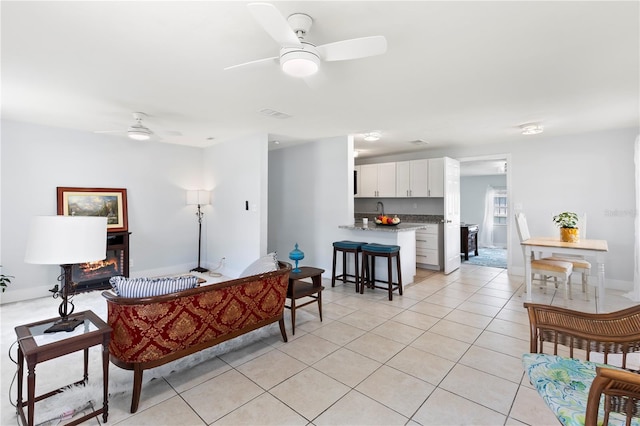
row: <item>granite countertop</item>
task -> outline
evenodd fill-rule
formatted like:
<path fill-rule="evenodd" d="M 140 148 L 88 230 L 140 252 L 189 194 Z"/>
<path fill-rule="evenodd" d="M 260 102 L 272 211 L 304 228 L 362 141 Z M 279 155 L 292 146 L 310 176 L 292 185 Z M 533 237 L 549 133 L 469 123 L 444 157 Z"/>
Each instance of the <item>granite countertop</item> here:
<path fill-rule="evenodd" d="M 367 226 L 363 226 L 362 221 L 357 221 L 350 225 L 340 225 L 339 228 L 342 229 L 369 231 L 392 232 L 396 233 L 399 232 L 409 231 L 413 231 L 426 228 L 425 224 L 415 224 L 417 223 L 409 224 L 401 223 L 395 226 L 376 225 L 370 221 Z"/>

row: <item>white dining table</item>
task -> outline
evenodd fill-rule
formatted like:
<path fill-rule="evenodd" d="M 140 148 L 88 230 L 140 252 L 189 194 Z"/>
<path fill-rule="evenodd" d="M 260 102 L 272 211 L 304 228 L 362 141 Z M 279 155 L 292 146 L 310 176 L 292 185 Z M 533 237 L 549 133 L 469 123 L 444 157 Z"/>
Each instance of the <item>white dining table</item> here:
<path fill-rule="evenodd" d="M 531 267 L 532 253 L 537 252 L 549 252 L 561 254 L 566 254 L 579 255 L 587 257 L 594 257 L 596 261 L 596 268 L 598 279 L 598 298 L 597 309 L 599 312 L 604 305 L 605 295 L 605 271 L 604 260 L 608 247 L 607 240 L 582 239 L 577 242 L 570 243 L 561 241 L 560 238 L 548 237 L 533 237 L 521 242 L 524 248 L 525 260 L 525 281 L 527 293 L 527 301 L 532 301 L 532 292 Z"/>

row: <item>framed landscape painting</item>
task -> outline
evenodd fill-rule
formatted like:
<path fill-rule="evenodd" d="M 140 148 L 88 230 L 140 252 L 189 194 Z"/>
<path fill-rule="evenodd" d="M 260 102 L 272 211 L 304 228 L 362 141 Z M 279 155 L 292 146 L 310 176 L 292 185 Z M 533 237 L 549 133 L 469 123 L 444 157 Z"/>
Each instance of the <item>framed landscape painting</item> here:
<path fill-rule="evenodd" d="M 111 232 L 128 231 L 127 206 L 127 202 L 126 189 L 114 188 L 89 188 L 57 187 L 57 214 L 68 216 L 96 216 L 107 217 L 107 231 Z"/>

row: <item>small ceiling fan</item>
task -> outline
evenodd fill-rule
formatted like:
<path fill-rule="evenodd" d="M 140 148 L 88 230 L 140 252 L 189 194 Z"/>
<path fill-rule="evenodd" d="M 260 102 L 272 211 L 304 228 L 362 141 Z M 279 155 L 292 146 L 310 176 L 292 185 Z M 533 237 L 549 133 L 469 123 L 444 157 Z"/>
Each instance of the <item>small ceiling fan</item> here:
<path fill-rule="evenodd" d="M 132 139 L 137 140 L 148 140 L 154 133 L 148 128 L 143 125 L 142 122 L 143 119 L 147 118 L 147 114 L 140 112 L 134 112 L 132 114 L 135 121 L 126 131 L 127 136 Z M 125 131 L 119 130 L 106 130 L 102 131 L 94 131 L 94 133 L 125 133 Z"/>
<path fill-rule="evenodd" d="M 350 60 L 379 55 L 385 53 L 387 48 L 387 42 L 385 36 L 373 36 L 344 40 L 317 46 L 303 39 L 311 27 L 313 20 L 309 15 L 301 13 L 295 13 L 286 18 L 270 3 L 249 3 L 248 8 L 254 18 L 263 28 L 280 46 L 280 52 L 278 56 L 270 57 L 231 66 L 223 69 L 228 70 L 262 63 L 279 61 L 281 67 L 284 72 L 295 77 L 307 77 L 317 72 L 321 61 L 335 61 Z"/>

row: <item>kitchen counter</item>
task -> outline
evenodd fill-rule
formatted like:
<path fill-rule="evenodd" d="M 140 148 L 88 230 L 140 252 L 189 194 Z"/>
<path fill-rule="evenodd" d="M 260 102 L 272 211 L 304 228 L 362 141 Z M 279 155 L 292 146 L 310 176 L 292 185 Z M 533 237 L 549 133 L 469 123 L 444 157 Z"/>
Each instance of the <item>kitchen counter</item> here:
<path fill-rule="evenodd" d="M 400 256 L 403 286 L 413 283 L 416 275 L 416 242 L 415 231 L 419 229 L 424 229 L 427 224 L 413 223 L 401 223 L 395 226 L 378 226 L 370 220 L 367 226 L 363 226 L 361 220 L 357 220 L 353 224 L 347 225 L 340 225 L 339 228 L 344 229 L 348 236 L 346 239 L 353 241 L 363 241 L 369 243 L 375 243 L 389 245 L 396 245 L 400 246 Z M 376 258 L 376 277 L 383 280 L 387 279 L 387 269 L 386 260 L 382 258 Z"/>
<path fill-rule="evenodd" d="M 377 224 L 369 222 L 367 226 L 363 226 L 362 221 L 357 221 L 350 225 L 342 225 L 338 227 L 341 229 L 346 229 L 366 231 L 372 231 L 389 232 L 396 233 L 400 232 L 413 231 L 425 228 L 425 224 L 419 224 L 415 223 L 409 224 L 401 223 L 395 226 L 375 225 Z"/>

